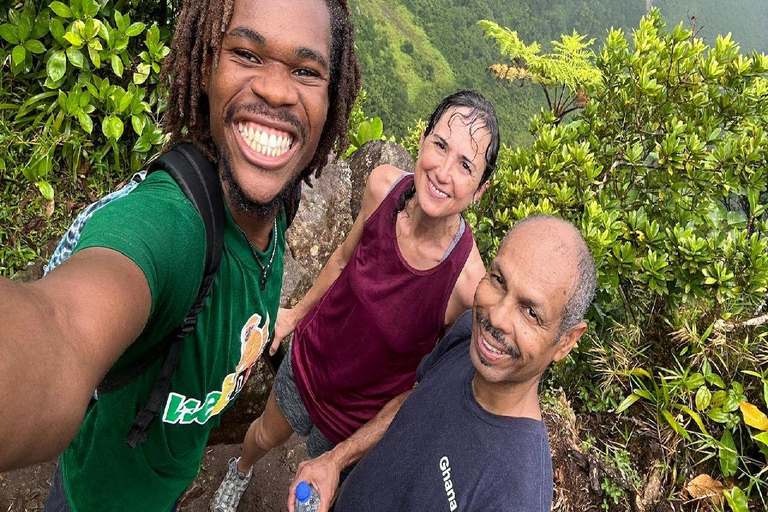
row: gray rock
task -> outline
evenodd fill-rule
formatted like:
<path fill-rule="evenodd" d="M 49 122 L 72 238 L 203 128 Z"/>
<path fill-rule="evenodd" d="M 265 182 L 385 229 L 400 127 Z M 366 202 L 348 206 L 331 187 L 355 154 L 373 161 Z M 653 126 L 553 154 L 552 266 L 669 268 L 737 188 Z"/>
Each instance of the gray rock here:
<path fill-rule="evenodd" d="M 408 172 L 414 172 L 415 162 L 409 153 L 401 146 L 393 142 L 378 140 L 373 140 L 366 143 L 350 156 L 347 162 L 351 171 L 351 183 L 352 193 L 350 199 L 351 218 L 355 219 L 359 213 L 366 184 L 372 170 L 380 165 L 389 164 Z"/>
<path fill-rule="evenodd" d="M 292 307 L 306 294 L 331 254 L 346 237 L 359 210 L 363 192 L 370 172 L 379 165 L 390 164 L 411 172 L 414 168 L 414 162 L 406 150 L 395 143 L 377 140 L 366 143 L 346 161 L 334 161 L 325 166 L 319 179 L 314 180 L 312 188 L 303 184 L 301 203 L 292 225 L 286 233 L 287 247 L 284 259 L 284 275 L 281 302 L 284 307 Z M 252 421 L 262 412 L 273 383 L 273 377 L 265 362 L 261 359 L 234 405 L 223 414 L 220 427 L 211 433 L 208 444 L 231 443 L 240 443 Z M 350 204 L 357 198 L 356 208 Z"/>

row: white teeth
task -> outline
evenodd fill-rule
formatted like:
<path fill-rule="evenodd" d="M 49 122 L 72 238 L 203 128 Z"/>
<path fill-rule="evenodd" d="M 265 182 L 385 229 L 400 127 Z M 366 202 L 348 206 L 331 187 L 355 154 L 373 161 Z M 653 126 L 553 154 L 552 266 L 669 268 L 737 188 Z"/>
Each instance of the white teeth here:
<path fill-rule="evenodd" d="M 483 337 L 482 341 L 485 347 L 491 352 L 497 354 L 502 355 L 505 353 L 496 349 L 486 342 L 486 341 Z"/>
<path fill-rule="evenodd" d="M 270 133 L 266 130 L 262 131 L 251 125 L 246 124 L 242 122 L 238 122 L 238 129 L 241 135 L 246 142 L 255 152 L 272 157 L 281 156 L 291 148 L 292 138 L 290 135 L 278 135 L 274 133 Z"/>
<path fill-rule="evenodd" d="M 438 197 L 447 198 L 448 196 L 447 194 L 439 190 L 435 187 L 431 181 L 428 181 L 428 185 L 431 191 L 437 195 Z"/>

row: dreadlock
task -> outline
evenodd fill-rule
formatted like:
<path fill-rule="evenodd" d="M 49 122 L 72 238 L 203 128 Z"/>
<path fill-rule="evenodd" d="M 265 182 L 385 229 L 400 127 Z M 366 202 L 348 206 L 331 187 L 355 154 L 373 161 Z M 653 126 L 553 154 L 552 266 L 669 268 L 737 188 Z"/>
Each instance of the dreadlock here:
<path fill-rule="evenodd" d="M 170 54 L 166 57 L 160 79 L 168 88 L 167 106 L 163 121 L 164 130 L 170 135 L 168 145 L 184 142 L 191 142 L 214 163 L 218 162 L 218 153 L 210 131 L 208 99 L 202 87 L 201 81 L 207 63 L 217 67 L 222 40 L 233 14 L 235 0 L 186 0 L 177 21 Z M 347 0 L 325 0 L 330 12 L 332 42 L 329 91 L 329 109 L 317 149 L 307 168 L 302 171 L 298 178 L 308 183 L 311 176 L 319 177 L 322 169 L 332 151 L 338 158 L 349 145 L 347 133 L 349 116 L 361 86 L 361 74 L 354 48 L 354 37 Z"/>

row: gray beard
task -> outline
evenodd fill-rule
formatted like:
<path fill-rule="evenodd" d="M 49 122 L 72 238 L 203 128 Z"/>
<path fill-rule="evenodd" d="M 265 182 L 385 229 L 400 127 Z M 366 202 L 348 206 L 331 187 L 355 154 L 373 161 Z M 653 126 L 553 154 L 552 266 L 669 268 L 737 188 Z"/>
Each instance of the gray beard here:
<path fill-rule="evenodd" d="M 271 221 L 276 215 L 281 205 L 287 202 L 291 195 L 298 181 L 298 177 L 292 178 L 274 198 L 266 203 L 260 203 L 249 198 L 237 182 L 232 172 L 232 167 L 229 155 L 222 152 L 220 158 L 222 166 L 221 173 L 221 179 L 223 184 L 227 187 L 231 206 L 239 212 L 247 214 L 261 220 L 267 220 Z"/>

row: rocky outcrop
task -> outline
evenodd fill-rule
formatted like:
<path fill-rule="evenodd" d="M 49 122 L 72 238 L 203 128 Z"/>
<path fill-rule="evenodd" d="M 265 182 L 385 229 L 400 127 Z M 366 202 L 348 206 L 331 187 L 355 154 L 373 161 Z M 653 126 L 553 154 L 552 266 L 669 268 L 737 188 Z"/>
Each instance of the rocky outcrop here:
<path fill-rule="evenodd" d="M 388 164 L 413 172 L 415 162 L 403 147 L 391 142 L 377 140 L 366 143 L 348 159 L 331 162 L 323 170 L 320 178 L 313 181 L 313 187 L 303 185 L 301 203 L 293 223 L 286 235 L 287 245 L 284 261 L 284 278 L 281 302 L 284 307 L 295 305 L 307 292 L 331 254 L 344 239 L 351 228 L 354 219 L 359 212 L 363 192 L 370 172 L 379 165 Z M 211 433 L 209 444 L 230 443 L 241 443 L 250 423 L 261 413 L 272 386 L 273 377 L 264 361 L 260 361 L 234 405 L 223 415 L 220 427 Z"/>
<path fill-rule="evenodd" d="M 351 175 L 351 187 L 350 206 L 352 217 L 356 218 L 360 210 L 364 190 L 369 176 L 373 169 L 381 165 L 388 164 L 409 172 L 414 172 L 415 164 L 410 154 L 401 146 L 392 142 L 377 140 L 373 140 L 366 143 L 355 152 L 347 161 L 350 168 L 355 170 Z"/>

